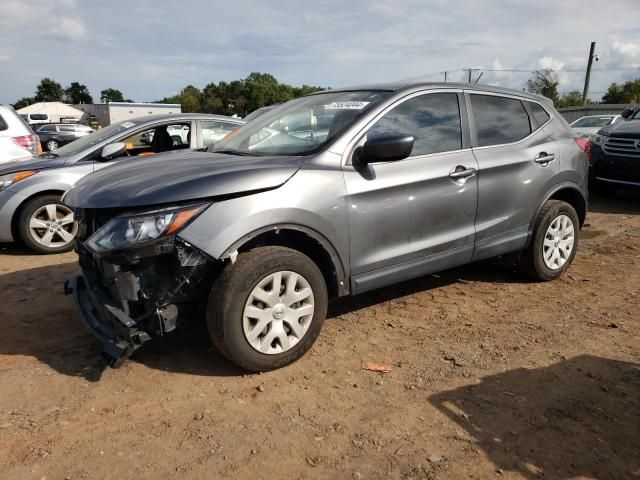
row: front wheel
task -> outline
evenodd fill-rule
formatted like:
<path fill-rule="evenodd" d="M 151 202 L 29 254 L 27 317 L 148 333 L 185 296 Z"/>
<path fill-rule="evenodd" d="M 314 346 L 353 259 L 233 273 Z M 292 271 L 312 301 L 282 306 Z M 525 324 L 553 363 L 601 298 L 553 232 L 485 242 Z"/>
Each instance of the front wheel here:
<path fill-rule="evenodd" d="M 533 238 L 527 248 L 522 252 L 520 260 L 520 267 L 523 272 L 538 280 L 547 281 L 558 278 L 568 269 L 576 254 L 579 238 L 579 220 L 575 209 L 568 203 L 557 200 L 549 200 L 543 206 L 535 222 Z"/>
<path fill-rule="evenodd" d="M 215 282 L 210 295 L 207 310 L 207 322 L 211 338 L 218 350 L 233 363 L 247 370 L 258 372 L 272 370 L 290 364 L 302 356 L 312 346 L 319 334 L 326 316 L 328 300 L 327 290 L 323 275 L 313 261 L 298 251 L 286 247 L 269 246 L 256 248 L 240 255 L 235 263 L 230 263 Z"/>
<path fill-rule="evenodd" d="M 17 229 L 20 238 L 27 247 L 39 253 L 60 253 L 70 251 L 73 247 L 73 241 L 77 232 L 77 224 L 74 220 L 74 216 L 71 208 L 61 202 L 59 195 L 43 195 L 27 202 L 21 210 L 17 222 Z"/>

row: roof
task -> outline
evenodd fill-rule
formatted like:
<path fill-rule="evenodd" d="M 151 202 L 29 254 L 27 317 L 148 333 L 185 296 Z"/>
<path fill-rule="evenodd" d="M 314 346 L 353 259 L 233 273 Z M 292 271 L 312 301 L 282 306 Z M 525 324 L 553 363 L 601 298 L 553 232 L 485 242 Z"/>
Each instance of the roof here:
<path fill-rule="evenodd" d="M 129 121 L 134 122 L 137 124 L 156 121 L 161 121 L 169 119 L 180 120 L 216 120 L 236 122 L 236 123 L 241 124 L 245 123 L 242 119 L 233 117 L 213 114 L 193 113 L 171 113 L 169 114 L 158 114 L 144 115 L 124 120 L 122 121 Z"/>
<path fill-rule="evenodd" d="M 71 116 L 81 118 L 84 112 L 71 106 L 61 102 L 38 102 L 17 110 L 18 113 L 23 114 L 46 114 L 60 116 Z"/>
<path fill-rule="evenodd" d="M 338 88 L 334 88 L 324 91 L 324 93 L 331 92 L 341 92 L 370 90 L 396 92 L 408 90 L 412 90 L 445 89 L 449 88 L 454 89 L 466 89 L 519 96 L 539 101 L 541 100 L 548 101 L 545 97 L 535 94 L 517 90 L 488 85 L 472 84 L 467 83 L 439 82 L 409 82 L 400 81 L 396 82 L 363 85 L 358 85 Z"/>

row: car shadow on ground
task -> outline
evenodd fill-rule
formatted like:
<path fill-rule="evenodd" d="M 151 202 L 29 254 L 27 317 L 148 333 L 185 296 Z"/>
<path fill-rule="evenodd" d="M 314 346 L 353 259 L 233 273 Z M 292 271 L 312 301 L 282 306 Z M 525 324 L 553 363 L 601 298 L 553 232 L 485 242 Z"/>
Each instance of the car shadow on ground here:
<path fill-rule="evenodd" d="M 607 196 L 598 196 L 590 195 L 589 202 L 588 211 L 594 213 L 636 215 L 640 215 L 640 191 L 624 190 L 620 190 Z"/>
<path fill-rule="evenodd" d="M 640 478 L 640 365 L 595 356 L 583 355 L 547 367 L 534 369 L 516 369 L 483 378 L 480 383 L 437 394 L 430 397 L 428 401 L 471 435 L 478 447 L 482 448 L 496 466 L 498 472 L 507 471 L 517 472 L 527 478 Z"/>
<path fill-rule="evenodd" d="M 63 294 L 63 283 L 78 272 L 75 261 L 62 264 L 40 267 L 0 274 L 0 291 L 7 292 L 0 304 L 0 322 L 3 326 L 3 333 L 0 337 L 0 355 L 14 355 L 34 357 L 62 374 L 83 377 L 90 381 L 99 381 L 108 363 L 100 356 L 101 346 L 82 325 L 71 298 Z M 129 361 L 141 363 L 152 369 L 204 376 L 229 376 L 242 375 L 248 373 L 235 367 L 217 352 L 210 342 L 204 318 L 182 324 L 176 331 L 162 338 L 155 338 L 136 351 Z M 385 301 L 458 282 L 529 282 L 526 278 L 495 259 L 424 277 L 363 294 L 331 302 L 328 319 Z"/>

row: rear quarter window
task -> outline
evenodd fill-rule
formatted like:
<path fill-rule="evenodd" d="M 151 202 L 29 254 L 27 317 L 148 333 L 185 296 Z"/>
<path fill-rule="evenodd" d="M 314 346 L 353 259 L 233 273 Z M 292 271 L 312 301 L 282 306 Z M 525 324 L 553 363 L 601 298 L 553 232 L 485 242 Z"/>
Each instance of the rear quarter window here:
<path fill-rule="evenodd" d="M 529 117 L 521 101 L 517 99 L 491 95 L 470 94 L 471 103 L 477 135 L 477 146 L 489 146 L 513 143 L 523 139 L 529 135 L 532 131 Z"/>
<path fill-rule="evenodd" d="M 3 131 L 8 129 L 8 125 L 2 116 L 1 114 L 0 117 L 0 131 Z"/>
<path fill-rule="evenodd" d="M 530 108 L 534 118 L 539 127 L 547 122 L 550 118 L 550 116 L 546 110 L 542 106 L 537 103 L 532 102 L 528 102 Z"/>

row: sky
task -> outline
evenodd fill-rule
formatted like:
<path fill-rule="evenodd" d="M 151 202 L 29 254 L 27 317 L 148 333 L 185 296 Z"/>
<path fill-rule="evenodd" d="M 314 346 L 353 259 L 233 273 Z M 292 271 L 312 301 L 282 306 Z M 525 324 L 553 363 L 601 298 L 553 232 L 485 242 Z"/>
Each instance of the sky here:
<path fill-rule="evenodd" d="M 494 72 L 490 70 L 554 68 L 560 72 L 560 93 L 582 88 L 585 73 L 565 70 L 585 69 L 591 41 L 596 41 L 599 60 L 593 67 L 590 96 L 598 101 L 611 82 L 622 82 L 640 77 L 640 0 L 432 0 L 317 0 L 313 1 L 273 0 L 247 1 L 167 0 L 0 0 L 0 103 L 12 103 L 24 96 L 32 96 L 41 77 L 51 77 L 65 86 L 74 81 L 87 85 L 96 102 L 103 88 L 117 88 L 134 101 L 152 101 L 176 94 L 189 83 L 202 89 L 207 83 L 240 79 L 255 71 L 273 74 L 279 81 L 295 85 L 307 84 L 328 87 L 403 80 L 441 81 L 447 69 L 449 82 L 467 80 L 463 68 L 486 68 L 479 83 L 523 89 L 530 72 Z"/>

